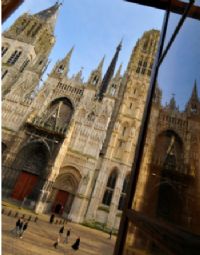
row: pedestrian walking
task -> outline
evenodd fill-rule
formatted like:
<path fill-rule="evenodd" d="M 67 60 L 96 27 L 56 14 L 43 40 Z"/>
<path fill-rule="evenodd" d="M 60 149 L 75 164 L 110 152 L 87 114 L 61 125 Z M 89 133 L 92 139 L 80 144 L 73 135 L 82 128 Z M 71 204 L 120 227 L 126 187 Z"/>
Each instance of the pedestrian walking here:
<path fill-rule="evenodd" d="M 22 229 L 20 235 L 20 239 L 24 238 L 23 237 L 24 232 L 25 232 L 28 227 L 28 221 L 25 221 L 22 227 Z"/>
<path fill-rule="evenodd" d="M 61 238 L 64 232 L 64 225 L 60 228 L 59 233 L 60 238 Z"/>
<path fill-rule="evenodd" d="M 57 248 L 60 241 L 60 238 L 58 236 L 57 240 L 53 245 L 55 249 Z"/>
<path fill-rule="evenodd" d="M 68 241 L 71 231 L 71 229 L 69 228 L 66 233 L 66 236 L 63 243 L 68 243 Z"/>
<path fill-rule="evenodd" d="M 51 224 L 55 221 L 54 220 L 55 215 L 53 214 L 52 213 L 49 220 L 49 224 L 50 222 Z"/>
<path fill-rule="evenodd" d="M 79 249 L 80 243 L 80 237 L 78 237 L 72 246 L 71 246 L 74 251 L 75 249 L 75 251 Z"/>
<path fill-rule="evenodd" d="M 20 234 L 21 234 L 24 222 L 24 218 L 23 220 L 22 216 L 18 227 L 17 235 L 20 236 Z"/>
<path fill-rule="evenodd" d="M 112 237 L 112 228 L 109 233 L 109 235 L 108 239 L 111 239 Z"/>
<path fill-rule="evenodd" d="M 19 232 L 19 226 L 22 224 L 20 223 L 24 221 L 23 220 L 20 216 L 20 219 L 19 217 L 15 224 L 15 228 L 11 230 L 11 233 L 17 235 Z"/>

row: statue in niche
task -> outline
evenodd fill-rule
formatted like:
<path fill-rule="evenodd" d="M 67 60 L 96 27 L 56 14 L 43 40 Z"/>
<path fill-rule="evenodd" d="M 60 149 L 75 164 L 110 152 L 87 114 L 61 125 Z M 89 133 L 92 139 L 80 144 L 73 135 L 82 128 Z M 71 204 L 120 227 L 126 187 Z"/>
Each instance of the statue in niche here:
<path fill-rule="evenodd" d="M 89 114 L 88 113 L 87 119 L 90 121 L 94 121 L 95 119 L 95 115 L 93 111 Z"/>
<path fill-rule="evenodd" d="M 130 136 L 133 137 L 135 136 L 136 128 L 134 127 L 132 128 L 131 129 Z"/>
<path fill-rule="evenodd" d="M 114 126 L 114 130 L 117 131 L 118 130 L 120 126 L 120 122 L 118 121 L 117 121 Z"/>
<path fill-rule="evenodd" d="M 110 92 L 111 96 L 114 96 L 116 91 L 116 84 L 112 84 Z"/>
<path fill-rule="evenodd" d="M 83 183 L 86 184 L 89 182 L 90 176 L 88 172 L 87 174 L 83 176 Z"/>

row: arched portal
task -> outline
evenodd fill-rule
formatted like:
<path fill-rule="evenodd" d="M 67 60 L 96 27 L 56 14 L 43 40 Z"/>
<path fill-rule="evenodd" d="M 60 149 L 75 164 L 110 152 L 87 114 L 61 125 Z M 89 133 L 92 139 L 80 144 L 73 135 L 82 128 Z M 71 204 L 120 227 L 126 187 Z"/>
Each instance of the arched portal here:
<path fill-rule="evenodd" d="M 51 102 L 51 103 L 47 109 L 44 114 L 44 125 L 49 128 L 53 128 L 67 129 L 67 127 L 71 119 L 72 115 L 74 111 L 74 108 L 71 102 L 68 98 L 58 98 Z"/>
<path fill-rule="evenodd" d="M 184 156 L 184 147 L 183 142 L 177 133 L 172 130 L 166 130 L 157 136 L 153 153 L 152 168 L 151 170 L 152 172 L 148 188 L 149 188 L 148 197 L 148 210 L 154 212 L 158 217 L 170 222 L 178 224 L 182 222 L 180 217 L 181 213 L 184 209 L 182 201 L 185 197 L 185 192 L 183 178 L 183 174 L 185 173 Z"/>
<path fill-rule="evenodd" d="M 174 186 L 169 183 L 165 182 L 166 183 L 161 183 L 159 189 L 158 198 L 157 209 L 157 213 L 158 217 L 159 217 L 166 220 L 167 221 L 172 222 L 177 224 L 180 223 L 181 219 L 180 215 L 181 215 L 183 209 L 183 205 L 182 200 L 178 191 Z"/>
<path fill-rule="evenodd" d="M 35 141 L 28 144 L 23 147 L 17 155 L 12 167 L 19 171 L 19 175 L 18 175 L 14 185 L 14 188 L 12 192 L 12 198 L 19 200 L 23 200 L 25 197 L 35 201 L 39 195 L 42 185 L 47 174 L 47 166 L 50 154 L 47 147 L 44 143 L 39 141 Z"/>
<path fill-rule="evenodd" d="M 161 171 L 166 170 L 173 171 L 182 172 L 184 171 L 183 166 L 184 161 L 183 163 L 184 148 L 183 143 L 181 139 L 178 135 L 177 133 L 172 130 L 166 130 L 157 136 L 153 155 L 153 162 L 158 166 L 160 166 L 161 170 Z"/>
<path fill-rule="evenodd" d="M 70 211 L 73 200 L 78 188 L 79 183 L 81 179 L 81 176 L 79 172 L 76 168 L 72 167 L 66 167 L 62 169 L 61 169 L 60 173 L 57 178 L 53 186 L 53 189 L 51 197 L 52 206 L 51 208 L 52 212 L 59 214 L 64 214 L 62 213 L 68 214 Z"/>

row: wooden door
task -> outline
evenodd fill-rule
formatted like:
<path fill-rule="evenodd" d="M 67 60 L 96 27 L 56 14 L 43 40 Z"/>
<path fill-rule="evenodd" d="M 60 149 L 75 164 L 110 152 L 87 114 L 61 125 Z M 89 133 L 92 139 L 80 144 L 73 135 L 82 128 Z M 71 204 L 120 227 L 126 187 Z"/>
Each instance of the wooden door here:
<path fill-rule="evenodd" d="M 57 208 L 59 204 L 60 205 L 60 209 L 59 212 L 56 212 L 61 214 L 62 213 L 66 203 L 67 202 L 69 193 L 65 191 L 59 190 L 58 191 L 56 195 L 56 199 L 55 197 L 54 203 L 52 209 L 55 213 L 56 206 Z"/>
<path fill-rule="evenodd" d="M 24 171 L 22 171 L 19 176 L 17 180 L 14 188 L 12 194 L 12 198 L 23 201 L 23 199 L 29 195 L 30 195 L 33 190 L 38 178 L 38 176 Z"/>

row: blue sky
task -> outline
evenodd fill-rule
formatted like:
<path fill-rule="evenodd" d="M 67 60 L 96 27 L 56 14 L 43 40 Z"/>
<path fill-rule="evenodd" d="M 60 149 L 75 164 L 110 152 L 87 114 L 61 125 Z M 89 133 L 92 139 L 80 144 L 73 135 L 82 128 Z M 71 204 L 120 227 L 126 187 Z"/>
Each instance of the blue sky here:
<path fill-rule="evenodd" d="M 95 69 L 104 55 L 106 56 L 104 64 L 104 72 L 105 72 L 114 54 L 116 47 L 123 37 L 123 45 L 119 57 L 117 67 L 123 62 L 123 71 L 125 70 L 132 50 L 138 38 L 141 37 L 144 31 L 152 29 L 161 29 L 164 13 L 156 9 L 129 3 L 122 0 L 64 0 L 63 5 L 60 9 L 55 31 L 56 39 L 56 43 L 51 53 L 50 57 L 51 62 L 45 75 L 50 71 L 57 60 L 63 58 L 66 53 L 75 45 L 75 49 L 72 56 L 69 75 L 71 76 L 79 71 L 83 67 L 83 73 L 84 81 L 87 81 L 90 72 Z M 189 19 L 186 23 L 176 39 L 175 43 L 170 51 L 171 52 L 163 63 L 158 79 L 160 86 L 163 91 L 163 104 L 171 98 L 173 92 L 178 104 L 182 110 L 190 96 L 195 78 L 197 82 L 200 93 L 200 48 L 199 45 L 200 38 L 194 35 L 200 35 L 200 29 L 199 22 Z M 3 30 L 7 29 L 19 16 L 25 12 L 34 14 L 55 4 L 56 0 L 42 0 L 38 1 L 32 0 L 26 0 L 7 21 L 3 24 Z M 169 34 L 171 35 L 175 24 L 177 24 L 179 16 L 174 14 L 170 21 L 173 26 L 169 26 Z M 193 60 L 196 55 L 199 55 L 195 59 L 195 63 Z M 185 30 L 189 35 L 185 36 Z M 188 51 L 186 49 L 193 49 Z"/>
<path fill-rule="evenodd" d="M 159 72 L 158 78 L 158 82 L 163 92 L 163 104 L 171 98 L 172 94 L 175 94 L 175 99 L 181 110 L 183 110 L 185 106 L 191 95 L 195 79 L 197 84 L 198 93 L 200 97 L 200 30 L 200 22 L 194 19 L 188 18 L 183 25 L 173 44 L 164 60 Z M 181 16 L 174 14 L 172 14 L 169 20 L 169 24 L 168 28 L 167 37 L 169 39 Z"/>
<path fill-rule="evenodd" d="M 120 63 L 123 63 L 123 71 L 125 70 L 132 50 L 138 38 L 142 36 L 143 32 L 150 29 L 161 29 L 164 12 L 151 8 L 147 8 L 134 4 L 128 3 L 122 0 L 65 0 L 60 10 L 55 30 L 56 40 L 56 44 L 54 47 L 50 56 L 51 62 L 47 71 L 48 73 L 58 58 L 62 58 L 70 49 L 75 44 L 75 49 L 71 59 L 70 74 L 71 75 L 79 71 L 81 67 L 84 67 L 83 72 L 84 80 L 86 81 L 90 73 L 98 64 L 101 58 L 106 54 L 106 58 L 104 64 L 104 73 L 108 66 L 115 51 L 117 45 L 123 36 L 123 46 L 119 58 L 117 66 L 118 67 Z M 8 28 L 15 20 L 18 17 L 25 12 L 34 13 L 38 12 L 54 4 L 56 0 L 42 0 L 38 1 L 32 0 L 26 0 L 6 22 L 3 26 L 3 30 Z"/>

